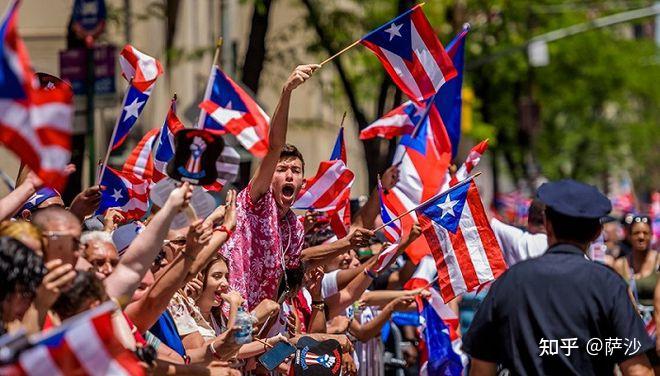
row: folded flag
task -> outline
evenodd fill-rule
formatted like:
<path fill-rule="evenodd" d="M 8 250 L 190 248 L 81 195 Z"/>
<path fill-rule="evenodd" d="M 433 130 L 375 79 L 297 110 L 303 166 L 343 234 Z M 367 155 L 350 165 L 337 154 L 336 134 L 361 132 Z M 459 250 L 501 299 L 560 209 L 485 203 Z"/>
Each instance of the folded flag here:
<path fill-rule="evenodd" d="M 360 132 L 360 139 L 365 140 L 377 137 L 388 139 L 412 133 L 416 126 L 420 121 L 424 111 L 423 107 L 418 105 L 412 101 L 407 101 L 389 112 L 385 115 L 371 124 Z"/>
<path fill-rule="evenodd" d="M 343 190 L 336 209 L 328 211 L 328 214 L 331 227 L 337 237 L 342 238 L 348 235 L 348 231 L 351 224 L 350 190 L 350 185 L 347 189 Z M 344 137 L 344 127 L 341 126 L 333 150 L 330 157 L 330 160 L 340 160 L 347 166 L 347 155 Z"/>
<path fill-rule="evenodd" d="M 144 375 L 144 371 L 135 355 L 128 350 L 127 351 L 115 336 L 113 327 L 112 316 L 115 306 L 113 302 L 109 302 L 71 318 L 58 327 L 31 337 L 32 346 L 20 352 L 16 363 L 6 366 L 0 366 L 0 374 L 7 375 L 22 375 L 31 376 L 54 375 Z"/>
<path fill-rule="evenodd" d="M 151 89 L 157 78 L 164 72 L 160 62 L 154 58 L 141 52 L 129 44 L 127 44 L 120 53 L 119 62 L 122 71 L 122 75 L 127 81 L 131 82 L 134 87 L 141 92 L 145 92 Z"/>
<path fill-rule="evenodd" d="M 108 166 L 104 173 L 100 184 L 106 188 L 102 192 L 100 205 L 95 214 L 104 214 L 109 208 L 115 208 L 124 214 L 127 220 L 138 219 L 142 218 L 146 213 L 149 206 L 149 181 L 137 177 L 132 174 L 116 170 Z"/>
<path fill-rule="evenodd" d="M 73 93 L 70 86 L 60 80 L 45 88 L 41 88 L 33 72 L 27 50 L 17 31 L 19 0 L 11 3 L 0 25 L 0 142 L 13 152 L 44 181 L 45 185 L 62 191 L 68 178 L 64 171 L 70 160 L 73 107 L 72 102 Z"/>
<path fill-rule="evenodd" d="M 416 6 L 361 38 L 361 43 L 374 52 L 398 87 L 413 101 L 419 102 L 435 94 L 444 83 L 455 77 L 457 73 L 450 59 L 425 16 L 419 4 Z"/>
<path fill-rule="evenodd" d="M 441 295 L 446 303 L 464 292 L 471 291 L 496 278 L 507 269 L 501 250 L 488 221 L 474 180 L 460 182 L 450 190 L 426 202 L 416 210 L 424 236 L 429 244 L 436 263 Z"/>
<path fill-rule="evenodd" d="M 160 129 L 156 128 L 147 132 L 133 150 L 127 159 L 122 170 L 125 173 L 130 173 L 139 178 L 151 182 L 153 175 L 153 164 L 152 151 L 156 141 L 158 138 L 160 133 Z"/>
<path fill-rule="evenodd" d="M 378 254 L 377 260 L 374 268 L 376 273 L 380 273 L 389 265 L 392 260 L 397 254 L 399 247 L 399 243 L 393 243 L 395 244 L 390 244 Z"/>
<path fill-rule="evenodd" d="M 257 157 L 263 158 L 268 151 L 269 117 L 259 106 L 240 86 L 235 83 L 216 66 L 214 66 L 210 75 L 203 102 L 198 106 L 203 110 L 198 125 L 207 130 L 222 132 L 227 131 L 234 135 L 244 148 Z"/>

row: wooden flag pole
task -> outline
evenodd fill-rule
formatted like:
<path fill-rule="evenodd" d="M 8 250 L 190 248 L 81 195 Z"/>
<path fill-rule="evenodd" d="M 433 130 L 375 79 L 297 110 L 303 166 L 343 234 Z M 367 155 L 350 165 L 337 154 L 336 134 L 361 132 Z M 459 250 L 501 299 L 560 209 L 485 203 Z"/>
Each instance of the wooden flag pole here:
<path fill-rule="evenodd" d="M 318 64 L 321 66 L 334 59 L 345 52 L 349 50 L 357 45 L 361 42 L 362 38 L 360 38 L 341 50 L 325 60 Z M 423 2 L 415 6 L 424 6 L 426 2 Z"/>
<path fill-rule="evenodd" d="M 321 66 L 332 60 L 345 52 L 359 44 L 362 39 L 358 39 L 351 44 L 320 63 L 318 64 Z"/>
<path fill-rule="evenodd" d="M 216 42 L 216 43 L 214 55 L 212 63 L 212 67 L 214 65 L 218 65 L 218 61 L 221 57 L 221 48 L 223 44 L 223 38 L 219 36 Z"/>
<path fill-rule="evenodd" d="M 376 232 L 384 228 L 388 225 L 398 220 L 407 215 L 413 211 L 425 205 L 438 197 L 449 193 L 453 191 L 459 187 L 471 181 L 478 176 L 481 175 L 481 172 L 474 173 L 476 174 L 470 176 L 464 180 L 455 185 L 456 186 L 451 187 L 445 191 L 438 194 L 418 205 L 395 218 L 380 226 L 372 231 Z"/>

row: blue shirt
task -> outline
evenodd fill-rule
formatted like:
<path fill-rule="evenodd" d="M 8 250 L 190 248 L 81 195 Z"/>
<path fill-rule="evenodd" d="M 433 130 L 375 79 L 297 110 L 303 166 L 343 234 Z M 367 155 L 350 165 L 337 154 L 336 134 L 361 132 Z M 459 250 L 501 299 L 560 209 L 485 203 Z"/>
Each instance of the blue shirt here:
<path fill-rule="evenodd" d="M 156 323 L 150 328 L 150 332 L 168 346 L 182 356 L 186 355 L 185 348 L 179 335 L 174 321 L 168 310 L 165 310 Z"/>

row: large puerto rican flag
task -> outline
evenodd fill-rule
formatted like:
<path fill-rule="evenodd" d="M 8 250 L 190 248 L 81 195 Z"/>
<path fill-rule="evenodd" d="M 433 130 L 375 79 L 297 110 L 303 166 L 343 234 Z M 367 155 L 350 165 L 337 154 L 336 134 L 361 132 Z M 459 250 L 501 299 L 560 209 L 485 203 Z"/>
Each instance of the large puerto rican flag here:
<path fill-rule="evenodd" d="M 17 31 L 19 0 L 10 3 L 0 26 L 0 142 L 13 152 L 43 180 L 46 185 L 61 191 L 66 183 L 67 175 L 63 172 L 70 160 L 71 148 L 72 116 L 73 112 L 72 101 L 73 94 L 71 88 L 62 82 L 53 84 L 48 88 L 40 88 L 31 66 L 27 50 Z"/>
<path fill-rule="evenodd" d="M 420 102 L 435 94 L 443 84 L 456 76 L 456 71 L 451 60 L 444 49 L 419 5 L 418 5 L 361 38 L 361 42 L 375 53 L 397 86 L 413 101 Z"/>
<path fill-rule="evenodd" d="M 501 250 L 488 221 L 475 182 L 470 180 L 458 184 L 449 191 L 426 202 L 416 210 L 425 237 L 431 249 L 436 264 L 441 295 L 446 303 L 460 294 L 471 291 L 498 277 L 506 268 Z"/>
<path fill-rule="evenodd" d="M 268 139 L 270 118 L 245 91 L 216 66 L 214 66 L 208 81 L 204 101 L 198 106 L 203 110 L 199 120 L 198 126 L 208 130 L 220 132 L 228 131 L 235 136 L 242 146 L 255 156 L 261 158 L 265 156 L 268 150 Z"/>

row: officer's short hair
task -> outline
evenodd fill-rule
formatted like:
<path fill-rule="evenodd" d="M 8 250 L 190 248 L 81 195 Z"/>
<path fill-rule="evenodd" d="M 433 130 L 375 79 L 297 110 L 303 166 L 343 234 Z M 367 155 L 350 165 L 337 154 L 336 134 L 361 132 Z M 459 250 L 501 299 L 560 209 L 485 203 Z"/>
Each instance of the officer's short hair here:
<path fill-rule="evenodd" d="M 560 241 L 569 241 L 584 244 L 591 242 L 602 231 L 602 226 L 598 218 L 580 218 L 567 216 L 559 213 L 546 205 L 545 214 L 546 220 L 550 222 L 556 239 Z"/>
<path fill-rule="evenodd" d="M 543 226 L 545 219 L 545 209 L 546 205 L 538 199 L 533 199 L 529 206 L 528 213 L 528 225 L 534 225 Z"/>

